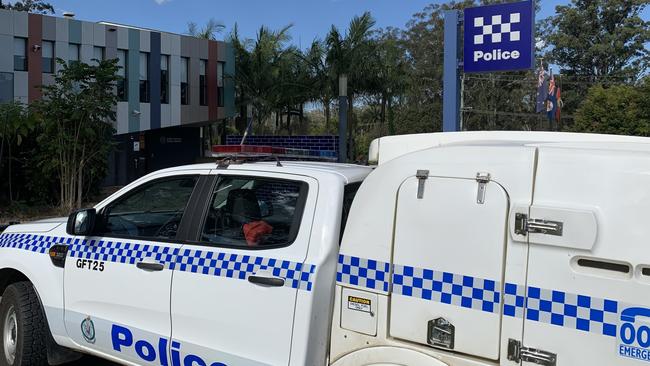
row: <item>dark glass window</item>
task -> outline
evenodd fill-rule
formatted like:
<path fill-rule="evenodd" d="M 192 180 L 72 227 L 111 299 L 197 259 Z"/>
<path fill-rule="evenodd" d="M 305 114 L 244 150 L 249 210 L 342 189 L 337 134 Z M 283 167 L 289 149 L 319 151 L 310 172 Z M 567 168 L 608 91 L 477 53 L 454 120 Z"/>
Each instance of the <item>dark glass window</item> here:
<path fill-rule="evenodd" d="M 217 103 L 218 107 L 223 107 L 224 105 L 224 73 L 225 63 L 223 62 L 217 62 Z"/>
<path fill-rule="evenodd" d="M 181 88 L 180 92 L 181 96 L 181 105 L 189 105 L 189 85 L 188 81 L 189 69 L 189 59 L 181 56 Z"/>
<path fill-rule="evenodd" d="M 207 91 L 206 66 L 207 62 L 206 60 L 200 60 L 199 88 L 200 92 L 200 105 L 204 106 L 208 105 L 207 96 L 208 92 Z"/>
<path fill-rule="evenodd" d="M 149 64 L 149 54 L 141 51 L 139 61 L 139 88 L 140 102 L 145 103 L 150 103 L 150 92 L 148 76 Z"/>
<path fill-rule="evenodd" d="M 347 224 L 347 221 L 353 201 L 360 187 L 361 183 L 352 183 L 345 186 L 343 201 L 343 204 L 341 220 L 340 239 L 342 240 L 343 235 Z"/>
<path fill-rule="evenodd" d="M 303 182 L 256 177 L 235 177 L 221 176 L 211 196 L 209 209 L 202 232 L 201 241 L 227 246 L 248 247 L 274 247 L 288 245 L 294 241 L 297 235 L 307 194 L 307 184 Z"/>
<path fill-rule="evenodd" d="M 14 100 L 14 76 L 13 72 L 0 72 L 0 103 L 6 102 L 10 102 Z"/>
<path fill-rule="evenodd" d="M 54 73 L 54 42 L 48 41 L 42 41 L 42 73 Z"/>
<path fill-rule="evenodd" d="M 161 98 L 161 103 L 165 104 L 169 104 L 169 55 L 161 55 L 161 93 L 160 100 Z"/>
<path fill-rule="evenodd" d="M 175 238 L 184 212 L 198 178 L 185 176 L 155 181 L 136 188 L 105 209 L 102 215 L 104 222 L 103 235 L 109 235 L 126 236 L 140 238 L 162 238 L 171 239 Z"/>
<path fill-rule="evenodd" d="M 27 54 L 27 40 L 24 38 L 14 38 L 14 71 L 28 71 Z"/>
<path fill-rule="evenodd" d="M 128 61 L 127 59 L 128 51 L 119 49 L 117 51 L 118 65 L 118 69 L 117 73 L 119 77 L 117 84 L 117 96 L 120 101 L 128 101 L 128 81 L 127 77 L 128 73 Z"/>

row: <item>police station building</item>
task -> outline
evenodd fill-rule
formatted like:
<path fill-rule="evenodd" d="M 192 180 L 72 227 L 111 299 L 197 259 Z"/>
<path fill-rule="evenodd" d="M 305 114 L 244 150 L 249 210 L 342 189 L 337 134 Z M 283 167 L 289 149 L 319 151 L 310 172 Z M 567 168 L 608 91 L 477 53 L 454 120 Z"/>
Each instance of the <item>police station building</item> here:
<path fill-rule="evenodd" d="M 0 102 L 15 100 L 26 104 L 41 98 L 40 86 L 54 82 L 54 73 L 61 67 L 54 60 L 92 62 L 91 59 L 118 59 L 122 78 L 117 87 L 119 101 L 116 107 L 117 117 L 114 124 L 118 146 L 110 160 L 109 174 L 105 183 L 109 185 L 123 185 L 151 171 L 171 166 L 193 162 L 202 155 L 202 128 L 234 116 L 234 85 L 230 76 L 234 75 L 234 54 L 231 46 L 227 43 L 105 22 L 98 23 L 81 21 L 68 17 L 55 17 L 0 9 Z"/>

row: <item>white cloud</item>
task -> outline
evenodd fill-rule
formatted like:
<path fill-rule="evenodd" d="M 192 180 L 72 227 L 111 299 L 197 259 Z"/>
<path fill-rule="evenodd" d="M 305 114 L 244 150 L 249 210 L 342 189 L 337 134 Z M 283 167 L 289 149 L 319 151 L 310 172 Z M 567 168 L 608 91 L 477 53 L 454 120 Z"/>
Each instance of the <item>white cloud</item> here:
<path fill-rule="evenodd" d="M 158 5 L 162 5 L 171 1 L 172 0 L 154 0 Z"/>

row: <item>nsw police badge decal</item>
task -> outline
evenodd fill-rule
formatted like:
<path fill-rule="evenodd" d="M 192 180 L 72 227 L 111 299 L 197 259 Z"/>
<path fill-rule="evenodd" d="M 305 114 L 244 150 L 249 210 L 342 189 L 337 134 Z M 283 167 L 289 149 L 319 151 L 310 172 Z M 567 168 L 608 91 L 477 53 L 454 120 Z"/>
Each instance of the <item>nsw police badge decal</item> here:
<path fill-rule="evenodd" d="M 88 317 L 83 320 L 81 324 L 81 331 L 84 338 L 88 343 L 94 344 L 96 339 L 95 336 L 95 329 L 94 324 L 89 315 Z"/>

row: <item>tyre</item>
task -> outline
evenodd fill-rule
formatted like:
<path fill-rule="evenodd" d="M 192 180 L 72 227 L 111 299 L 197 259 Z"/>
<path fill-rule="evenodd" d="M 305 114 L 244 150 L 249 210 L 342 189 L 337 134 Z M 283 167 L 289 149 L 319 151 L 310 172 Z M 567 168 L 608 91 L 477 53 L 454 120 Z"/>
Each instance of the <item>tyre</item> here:
<path fill-rule="evenodd" d="M 18 282 L 7 287 L 0 302 L 0 366 L 42 366 L 47 365 L 46 336 L 47 327 L 40 302 L 30 282 Z"/>

